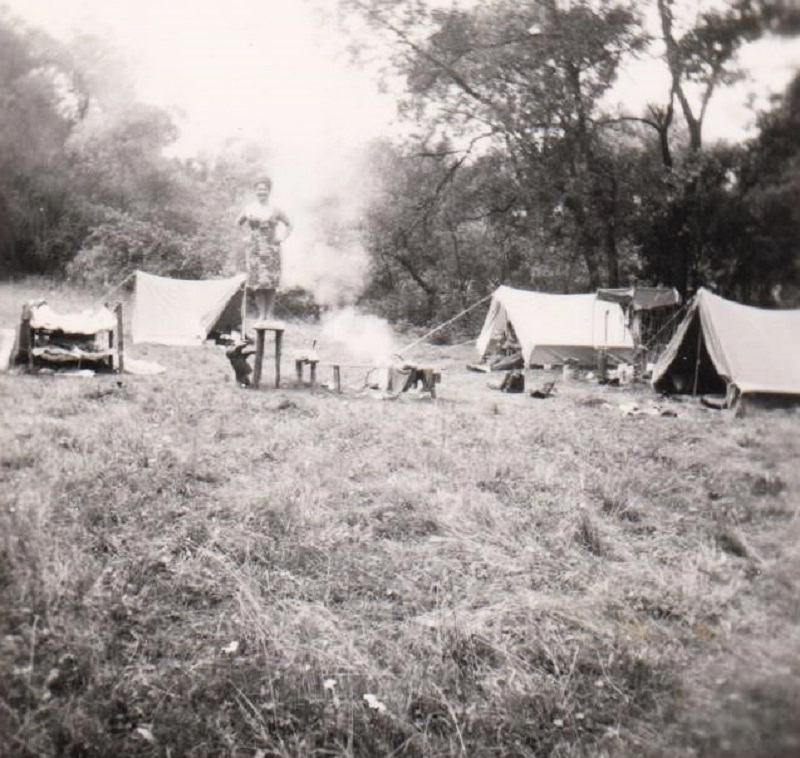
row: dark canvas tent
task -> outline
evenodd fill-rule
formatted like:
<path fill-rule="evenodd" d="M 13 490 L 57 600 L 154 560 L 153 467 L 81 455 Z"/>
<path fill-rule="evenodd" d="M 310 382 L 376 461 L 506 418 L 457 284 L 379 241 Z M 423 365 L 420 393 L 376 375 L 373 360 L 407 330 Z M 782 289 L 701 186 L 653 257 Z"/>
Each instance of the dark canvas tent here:
<path fill-rule="evenodd" d="M 703 394 L 726 393 L 732 386 L 743 394 L 800 395 L 800 310 L 768 310 L 735 303 L 701 289 L 690 304 L 686 316 L 653 368 L 652 383 L 656 389 L 669 392 L 686 392 Z"/>
<path fill-rule="evenodd" d="M 650 361 L 651 357 L 660 354 L 668 342 L 674 331 L 679 314 L 682 299 L 676 288 L 636 286 L 627 288 L 599 289 L 597 293 L 598 299 L 617 303 L 624 309 L 637 351 L 641 358 Z"/>
<path fill-rule="evenodd" d="M 206 280 L 180 280 L 157 276 L 138 271 L 136 275 L 132 327 L 132 336 L 134 343 L 146 342 L 169 345 L 199 345 L 214 331 L 223 331 L 241 327 L 241 307 L 246 276 L 241 274 L 226 279 Z"/>
<path fill-rule="evenodd" d="M 675 288 L 654 287 L 638 287 L 602 289 L 597 290 L 598 299 L 606 301 L 617 302 L 626 309 L 630 309 L 634 312 L 651 310 L 680 305 L 681 301 L 681 296 Z"/>

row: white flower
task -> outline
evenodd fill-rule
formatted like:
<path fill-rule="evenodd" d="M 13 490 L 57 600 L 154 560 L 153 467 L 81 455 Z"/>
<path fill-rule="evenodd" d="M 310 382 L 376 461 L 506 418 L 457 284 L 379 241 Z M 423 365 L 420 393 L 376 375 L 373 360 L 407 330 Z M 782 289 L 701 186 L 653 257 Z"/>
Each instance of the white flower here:
<path fill-rule="evenodd" d="M 324 680 L 323 685 L 324 690 L 329 691 L 327 690 L 333 691 L 337 684 L 336 680 L 332 678 L 327 678 L 329 679 Z"/>
<path fill-rule="evenodd" d="M 154 744 L 156 739 L 152 733 L 150 724 L 140 724 L 135 730 L 135 732 L 149 743 Z"/>
<path fill-rule="evenodd" d="M 367 693 L 362 697 L 366 702 L 367 706 L 371 709 L 376 711 L 380 713 L 386 712 L 387 709 L 384 703 L 382 703 L 375 695 Z"/>

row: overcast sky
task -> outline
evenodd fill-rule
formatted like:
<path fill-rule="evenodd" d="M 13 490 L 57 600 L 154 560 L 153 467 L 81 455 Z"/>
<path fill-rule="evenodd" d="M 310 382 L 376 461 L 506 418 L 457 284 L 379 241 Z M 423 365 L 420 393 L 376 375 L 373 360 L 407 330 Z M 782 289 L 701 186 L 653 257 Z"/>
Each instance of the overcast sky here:
<path fill-rule="evenodd" d="M 117 41 L 137 62 L 137 80 L 141 98 L 165 106 L 177 106 L 186 114 L 181 123 L 185 152 L 228 135 L 260 136 L 281 153 L 296 155 L 300 147 L 307 153 L 326 154 L 386 130 L 394 112 L 387 96 L 379 96 L 376 83 L 348 65 L 343 49 L 345 42 L 332 29 L 321 26 L 304 0 L 47 0 L 5 0 L 13 13 L 61 37 L 76 29 L 100 33 Z M 731 90 L 715 95 L 707 117 L 706 138 L 742 139 L 754 119 L 746 104 L 754 97 L 762 107 L 769 93 L 780 92 L 800 65 L 800 39 L 788 41 L 768 41 L 749 46 L 742 56 L 751 80 Z M 668 85 L 662 62 L 644 61 L 622 75 L 613 97 L 635 111 L 647 100 L 662 100 Z"/>
<path fill-rule="evenodd" d="M 318 24 L 303 0 L 73 0 L 5 0 L 12 12 L 58 36 L 67 36 L 74 29 L 100 33 L 131 53 L 136 65 L 136 79 L 142 99 L 166 106 L 177 106 L 187 114 L 181 128 L 190 146 L 231 134 L 260 135 L 271 141 L 289 145 L 334 143 L 339 139 L 353 142 L 382 129 L 390 115 L 389 103 L 378 95 L 373 81 L 349 67 L 340 47 Z"/>

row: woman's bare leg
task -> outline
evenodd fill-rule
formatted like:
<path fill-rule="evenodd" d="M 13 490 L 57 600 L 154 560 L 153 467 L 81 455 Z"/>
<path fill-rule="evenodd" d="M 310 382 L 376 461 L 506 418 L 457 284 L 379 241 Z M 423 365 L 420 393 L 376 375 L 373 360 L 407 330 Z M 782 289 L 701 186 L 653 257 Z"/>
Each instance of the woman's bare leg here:
<path fill-rule="evenodd" d="M 272 319 L 273 315 L 275 302 L 276 298 L 276 289 L 268 289 L 264 291 L 266 295 L 265 313 L 264 319 Z"/>
<path fill-rule="evenodd" d="M 266 300 L 265 291 L 262 289 L 256 289 L 253 294 L 256 307 L 256 320 L 260 321 L 265 319 L 266 305 Z"/>
<path fill-rule="evenodd" d="M 254 295 L 257 312 L 257 319 L 263 321 L 271 318 L 273 310 L 275 297 L 275 289 L 256 289 Z"/>

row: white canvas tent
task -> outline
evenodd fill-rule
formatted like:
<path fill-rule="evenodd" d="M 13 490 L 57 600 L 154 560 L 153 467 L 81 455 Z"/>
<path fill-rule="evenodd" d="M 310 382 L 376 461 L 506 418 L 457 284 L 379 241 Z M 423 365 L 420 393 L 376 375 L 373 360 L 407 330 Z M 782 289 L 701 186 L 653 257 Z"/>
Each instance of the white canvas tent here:
<path fill-rule="evenodd" d="M 200 345 L 214 329 L 223 326 L 219 323 L 224 315 L 238 327 L 240 323 L 241 302 L 246 276 L 241 274 L 226 279 L 210 280 L 179 280 L 157 276 L 138 271 L 136 275 L 132 325 L 132 338 L 134 343 L 144 342 L 168 345 Z"/>
<path fill-rule="evenodd" d="M 702 288 L 694 298 L 684 319 L 654 366 L 651 383 L 657 390 L 706 394 L 727 392 L 731 383 L 743 394 L 800 395 L 800 310 L 768 310 L 731 302 Z"/>
<path fill-rule="evenodd" d="M 570 361 L 585 366 L 595 365 L 598 349 L 607 348 L 609 355 L 618 361 L 632 361 L 634 345 L 623 310 L 618 303 L 601 301 L 593 294 L 553 294 L 521 290 L 501 285 L 495 292 L 476 346 L 481 357 L 485 355 L 490 343 L 511 325 L 521 346 L 526 365 L 558 365 Z"/>

